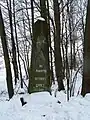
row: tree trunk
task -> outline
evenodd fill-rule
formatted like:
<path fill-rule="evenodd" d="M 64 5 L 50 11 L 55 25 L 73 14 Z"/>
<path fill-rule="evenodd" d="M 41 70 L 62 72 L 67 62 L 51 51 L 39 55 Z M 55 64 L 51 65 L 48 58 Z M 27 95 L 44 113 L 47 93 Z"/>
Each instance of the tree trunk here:
<path fill-rule="evenodd" d="M 15 85 L 17 83 L 18 75 L 18 69 L 16 55 L 16 50 L 14 38 L 13 33 L 13 28 L 12 19 L 12 15 L 11 4 L 11 0 L 9 0 L 9 2 L 8 4 L 8 0 L 7 0 L 7 4 L 9 17 L 10 25 L 11 35 L 12 49 L 12 60 L 14 72 L 15 80 Z"/>
<path fill-rule="evenodd" d="M 48 38 L 50 50 L 50 58 L 51 62 L 50 60 L 51 66 L 50 65 L 51 69 L 50 67 L 51 74 L 51 82 L 55 83 L 54 79 L 53 66 L 53 58 L 52 51 L 51 38 L 50 31 L 50 27 L 49 14 L 49 4 L 48 0 L 47 1 L 47 10 L 48 16 L 47 14 L 48 18 L 47 17 L 48 25 Z"/>
<path fill-rule="evenodd" d="M 16 43 L 17 49 L 17 53 L 18 57 L 17 55 L 19 68 L 20 74 L 20 80 L 23 81 L 21 68 L 20 61 L 20 56 L 19 51 L 18 40 L 17 33 L 17 29 L 15 21 L 16 17 L 15 12 L 15 1 L 13 0 L 13 13 L 14 11 L 13 15 L 14 21 L 15 33 Z"/>
<path fill-rule="evenodd" d="M 86 19 L 85 33 L 84 38 L 84 52 L 83 56 L 84 56 L 83 71 L 83 78 L 82 87 L 82 92 L 81 93 L 84 97 L 86 93 L 90 93 L 90 0 L 88 0 L 87 12 Z"/>
<path fill-rule="evenodd" d="M 64 75 L 63 77 L 63 72 L 62 59 L 61 55 L 60 42 L 60 38 L 61 40 L 60 35 L 60 22 L 59 7 L 58 0 L 53 0 L 54 7 L 54 11 L 55 25 L 56 29 L 55 34 L 54 44 L 55 50 L 55 62 L 56 74 L 58 85 L 58 90 L 61 91 L 59 90 L 64 90 L 63 79 Z"/>
<path fill-rule="evenodd" d="M 67 19 L 65 23 L 66 36 L 66 42 L 65 46 L 66 54 L 66 60 L 65 64 L 66 72 L 67 86 L 67 100 L 69 100 L 69 95 L 70 97 L 69 92 L 69 76 L 70 78 L 69 70 L 68 57 L 68 41 L 67 28 Z"/>
<path fill-rule="evenodd" d="M 47 0 L 40 0 L 40 4 L 41 12 L 41 17 L 43 17 L 46 21 L 47 19 L 46 10 L 46 6 L 45 1 Z"/>
<path fill-rule="evenodd" d="M 9 97 L 9 98 L 13 98 L 12 97 L 14 93 L 13 89 L 12 76 L 11 70 L 9 57 L 8 52 L 7 44 L 5 31 L 4 24 L 2 16 L 1 9 L 0 10 L 0 33 L 2 45 L 4 57 L 5 64 L 6 70 L 6 78 L 7 86 Z"/>
<path fill-rule="evenodd" d="M 29 71 L 32 67 L 33 55 L 34 48 L 33 50 L 34 46 L 33 48 L 34 43 L 33 39 L 34 27 L 34 11 L 33 0 L 31 0 L 31 11 L 32 23 L 32 36 L 31 37 L 32 41 L 32 45 L 31 58 L 31 65 Z M 31 93 L 32 86 L 31 82 L 31 78 L 30 71 L 29 72 L 29 80 L 28 89 L 28 93 Z"/>

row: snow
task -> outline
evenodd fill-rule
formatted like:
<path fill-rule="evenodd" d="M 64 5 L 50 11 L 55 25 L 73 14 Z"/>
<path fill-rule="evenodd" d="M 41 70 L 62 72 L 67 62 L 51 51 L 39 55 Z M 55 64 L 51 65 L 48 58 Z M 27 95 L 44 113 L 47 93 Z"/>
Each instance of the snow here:
<path fill-rule="evenodd" d="M 38 17 L 37 20 L 44 21 L 46 20 L 42 17 Z"/>
<path fill-rule="evenodd" d="M 24 94 L 23 96 L 24 100 L 28 103 L 26 105 L 22 107 L 21 104 L 20 99 L 20 95 L 17 95 L 13 97 L 10 101 L 0 101 L 0 119 L 3 120 L 30 120 L 28 119 L 33 120 L 90 120 L 90 94 L 87 94 L 84 99 L 82 96 L 74 97 L 68 102 L 66 102 L 59 104 L 58 101 L 57 103 L 58 99 L 52 96 L 47 92 L 42 92 L 38 93 L 34 93 L 30 95 L 28 94 Z"/>
<path fill-rule="evenodd" d="M 26 93 L 25 93 L 24 89 L 19 89 L 18 94 L 15 95 L 13 97 L 11 100 L 8 100 L 6 85 L 5 80 L 5 68 L 3 63 L 1 59 L 0 60 L 0 97 L 0 120 L 37 120 L 90 120 L 90 96 L 89 92 L 85 97 L 83 97 L 80 95 L 77 96 L 77 90 L 78 92 L 80 85 L 81 87 L 81 75 L 79 74 L 77 75 L 78 81 L 76 81 L 76 85 L 75 88 L 76 92 L 74 97 L 71 97 L 69 101 L 67 102 L 65 91 L 58 92 L 57 90 L 56 97 L 54 97 L 55 91 L 53 90 L 57 89 L 58 86 L 53 84 L 51 90 L 52 88 L 52 96 L 47 92 L 39 92 L 30 94 Z M 20 100 L 21 97 L 23 97 L 25 102 L 28 102 L 23 107 Z M 24 92 L 23 93 L 25 94 L 19 94 L 20 93 Z"/>

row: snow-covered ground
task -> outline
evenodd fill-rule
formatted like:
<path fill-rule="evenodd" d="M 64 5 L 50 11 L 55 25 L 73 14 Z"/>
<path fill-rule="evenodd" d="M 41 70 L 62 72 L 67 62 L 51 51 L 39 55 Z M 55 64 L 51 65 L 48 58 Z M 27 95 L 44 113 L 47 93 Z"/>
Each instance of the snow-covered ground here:
<path fill-rule="evenodd" d="M 28 93 L 22 94 L 24 95 L 18 94 L 14 95 L 12 99 L 9 101 L 8 102 L 8 98 L 6 90 L 5 75 L 5 70 L 4 65 L 2 60 L 0 58 L 0 120 L 90 120 L 90 94 L 87 94 L 83 99 L 83 97 L 79 95 L 77 97 L 77 93 L 81 85 L 81 76 L 79 73 L 77 77 L 78 77 L 75 88 L 76 92 L 74 97 L 70 98 L 69 102 L 67 102 L 67 97 L 64 91 L 58 92 L 57 93 L 57 97 L 55 98 L 53 94 L 52 96 L 47 92 L 42 92 L 34 93 L 30 95 Z M 28 102 L 23 107 L 20 100 L 21 97 L 23 97 L 25 102 Z M 53 90 L 55 86 L 52 86 L 52 88 Z"/>
<path fill-rule="evenodd" d="M 28 94 L 23 95 L 24 100 L 28 103 L 22 107 L 20 100 L 20 95 L 17 95 L 13 97 L 10 101 L 0 101 L 0 120 L 33 120 L 90 120 L 90 94 L 87 94 L 84 99 L 80 96 L 72 98 L 69 102 L 59 103 L 58 104 L 58 99 L 53 97 L 49 95 L 50 94 L 46 92 L 43 92 L 39 93 L 34 93 L 30 95 Z M 62 97 L 63 99 L 63 96 Z"/>

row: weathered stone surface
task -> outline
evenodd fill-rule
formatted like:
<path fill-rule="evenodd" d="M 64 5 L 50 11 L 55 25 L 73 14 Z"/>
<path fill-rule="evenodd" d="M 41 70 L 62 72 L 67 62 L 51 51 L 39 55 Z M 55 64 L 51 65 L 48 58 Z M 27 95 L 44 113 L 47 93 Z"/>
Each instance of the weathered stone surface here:
<path fill-rule="evenodd" d="M 32 52 L 31 61 L 30 76 L 30 92 L 34 92 L 41 91 L 49 90 L 49 86 L 48 84 L 50 80 L 49 63 L 49 59 L 48 44 L 48 31 L 47 33 L 48 29 L 46 28 L 48 28 L 46 23 L 45 21 L 41 21 L 39 20 L 35 23 L 34 28 L 34 38 L 32 44 Z"/>

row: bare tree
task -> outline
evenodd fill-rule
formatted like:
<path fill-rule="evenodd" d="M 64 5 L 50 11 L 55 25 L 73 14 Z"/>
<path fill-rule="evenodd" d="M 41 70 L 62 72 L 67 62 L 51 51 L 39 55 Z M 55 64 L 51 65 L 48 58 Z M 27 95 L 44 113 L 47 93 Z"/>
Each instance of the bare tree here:
<path fill-rule="evenodd" d="M 14 94 L 12 80 L 12 76 L 10 63 L 8 51 L 7 44 L 5 31 L 4 24 L 2 16 L 1 8 L 0 10 L 0 33 L 2 45 L 4 57 L 5 64 L 6 70 L 6 78 L 7 86 L 8 90 L 9 98 L 12 98 L 13 94 Z"/>
<path fill-rule="evenodd" d="M 63 80 L 64 76 L 63 78 L 63 72 L 62 59 L 61 55 L 60 42 L 61 42 L 60 39 L 61 39 L 60 36 L 60 17 L 59 13 L 60 15 L 59 6 L 58 0 L 53 0 L 54 10 L 55 25 L 56 30 L 55 31 L 54 47 L 55 51 L 55 61 L 56 75 L 58 83 L 58 90 L 61 91 L 59 90 L 64 90 Z"/>
<path fill-rule="evenodd" d="M 17 53 L 18 57 L 17 55 L 19 68 L 20 73 L 20 77 L 21 81 L 23 81 L 22 78 L 23 80 L 22 75 L 21 67 L 20 60 L 20 53 L 18 44 L 18 40 L 17 31 L 16 20 L 15 7 L 15 0 L 13 0 L 13 13 L 14 11 L 13 15 L 14 21 L 15 33 L 16 45 L 17 49 Z M 22 85 L 21 84 L 21 86 L 22 86 Z"/>
<path fill-rule="evenodd" d="M 14 72 L 15 80 L 15 85 L 17 83 L 18 75 L 18 69 L 16 55 L 16 49 L 14 37 L 13 33 L 13 29 L 12 16 L 12 9 L 11 0 L 8 1 L 10 2 L 7 1 L 9 0 L 6 1 L 7 3 L 8 11 L 10 24 L 11 35 L 12 49 L 12 60 Z"/>
<path fill-rule="evenodd" d="M 88 0 L 87 10 L 86 21 L 85 29 L 84 42 L 84 52 L 83 57 L 84 55 L 83 69 L 83 76 L 82 91 L 81 93 L 84 97 L 86 93 L 90 93 L 90 66 L 89 68 L 90 62 L 90 0 Z"/>

